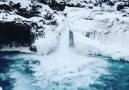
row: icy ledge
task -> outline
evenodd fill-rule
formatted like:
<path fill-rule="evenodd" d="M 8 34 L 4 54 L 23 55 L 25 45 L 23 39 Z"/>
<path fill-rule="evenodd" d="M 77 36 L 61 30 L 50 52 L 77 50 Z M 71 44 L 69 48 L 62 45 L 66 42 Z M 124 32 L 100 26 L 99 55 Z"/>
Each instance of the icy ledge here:
<path fill-rule="evenodd" d="M 99 55 L 112 58 L 112 59 L 116 60 L 120 60 L 129 61 L 129 22 L 129 17 L 123 17 L 123 14 L 116 11 L 112 12 L 106 12 L 99 10 L 101 8 L 97 8 L 93 10 L 86 9 L 72 8 L 67 8 L 66 12 L 68 12 L 68 17 L 72 18 L 71 19 L 69 22 L 69 31 L 70 29 L 73 33 L 74 37 L 74 47 L 77 52 L 85 54 L 94 55 Z"/>
<path fill-rule="evenodd" d="M 116 46 L 112 45 L 103 45 L 94 40 L 93 40 L 82 35 L 81 33 L 75 32 L 74 35 L 74 43 L 75 43 L 74 47 L 76 52 L 88 55 L 99 55 L 112 58 L 114 60 L 118 60 L 129 61 L 129 51 L 128 53 L 129 48 L 125 47 Z"/>

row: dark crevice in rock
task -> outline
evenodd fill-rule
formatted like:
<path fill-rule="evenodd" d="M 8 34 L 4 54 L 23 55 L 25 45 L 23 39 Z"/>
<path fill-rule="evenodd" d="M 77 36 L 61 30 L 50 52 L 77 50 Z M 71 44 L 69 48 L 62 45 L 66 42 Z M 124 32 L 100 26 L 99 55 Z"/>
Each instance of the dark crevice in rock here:
<path fill-rule="evenodd" d="M 24 24 L 23 26 L 21 23 L 17 23 L 14 21 L 12 22 L 6 22 L 4 23 L 0 22 L 0 28 L 1 26 L 0 31 L 0 47 L 2 48 L 3 46 L 7 46 L 11 47 L 16 46 L 21 46 L 25 47 L 29 46 L 33 43 L 34 37 L 32 33 L 31 32 L 31 27 L 27 25 Z"/>

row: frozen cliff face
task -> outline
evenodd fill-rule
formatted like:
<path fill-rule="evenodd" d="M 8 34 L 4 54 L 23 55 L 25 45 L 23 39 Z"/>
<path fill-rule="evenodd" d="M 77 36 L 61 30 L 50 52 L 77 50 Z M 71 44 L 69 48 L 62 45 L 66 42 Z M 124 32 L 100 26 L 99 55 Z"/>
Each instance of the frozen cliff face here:
<path fill-rule="evenodd" d="M 70 8 L 72 9 L 67 8 L 66 12 L 69 12 L 69 14 L 67 14 L 70 19 L 69 24 L 69 29 L 73 32 L 74 42 L 74 48 L 78 51 L 76 52 L 80 52 L 84 54 L 98 55 L 102 55 L 108 57 L 110 57 L 116 60 L 125 60 L 129 61 L 129 52 L 128 54 L 129 46 L 129 16 L 124 16 L 125 14 L 118 11 L 113 11 L 111 12 L 104 9 L 102 11 L 101 8 L 90 9 Z"/>
<path fill-rule="evenodd" d="M 102 44 L 107 45 L 113 45 L 117 44 L 123 46 L 128 46 L 129 42 L 126 41 L 129 41 L 128 37 L 129 35 L 129 17 L 124 17 L 124 14 L 116 11 L 112 12 L 113 13 L 108 12 L 87 10 L 88 11 L 85 11 L 81 13 L 80 11 L 76 11 L 77 14 L 77 12 L 81 15 L 77 15 L 77 17 L 75 13 L 74 17 L 75 16 L 72 20 L 71 18 L 71 30 L 77 31 L 81 33 L 85 36 L 94 40 L 98 41 Z"/>

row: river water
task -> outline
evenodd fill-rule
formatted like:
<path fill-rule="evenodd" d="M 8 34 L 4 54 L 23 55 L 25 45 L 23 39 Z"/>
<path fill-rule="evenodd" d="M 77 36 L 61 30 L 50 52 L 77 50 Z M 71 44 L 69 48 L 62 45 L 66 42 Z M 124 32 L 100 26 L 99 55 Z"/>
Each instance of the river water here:
<path fill-rule="evenodd" d="M 69 32 L 68 23 L 68 19 L 64 19 L 64 29 L 63 33 L 60 38 L 59 46 L 57 47 L 57 51 L 48 55 L 43 56 L 26 53 L 14 52 L 4 52 L 0 53 L 0 87 L 1 87 L 5 90 L 129 90 L 129 63 L 125 62 L 112 60 L 111 58 L 107 58 L 98 56 L 90 56 L 82 55 L 76 52 L 68 46 L 69 44 L 69 40 L 68 36 Z"/>
<path fill-rule="evenodd" d="M 36 72 L 34 68 L 40 66 L 41 64 L 39 60 L 32 60 L 28 58 L 21 58 L 27 55 L 32 56 L 34 56 L 30 54 L 26 54 L 14 52 L 7 52 L 9 53 L 5 53 L 0 56 L 0 85 L 3 89 L 4 90 L 128 90 L 129 88 L 129 63 L 120 61 L 115 61 L 110 58 L 99 57 L 95 57 L 95 59 L 98 58 L 100 58 L 105 61 L 108 62 L 108 66 L 106 67 L 100 67 L 92 63 L 92 68 L 89 65 L 88 67 L 83 65 L 81 66 L 85 66 L 77 69 L 81 71 L 78 71 L 78 74 L 76 74 L 76 70 L 71 72 L 63 73 L 65 75 L 59 74 L 59 72 L 61 73 L 61 71 L 58 72 L 58 70 L 51 74 L 53 74 L 51 77 L 50 75 L 45 73 L 45 68 L 42 68 L 42 69 L 40 73 L 38 70 Z M 105 70 L 103 74 L 101 74 L 97 79 L 96 76 L 97 74 L 95 73 L 99 73 L 99 70 Z M 94 69 L 94 72 L 86 73 L 82 73 L 83 70 L 85 72 L 89 70 L 89 69 Z M 39 73 L 39 75 L 42 71 L 42 73 L 40 77 L 36 77 L 35 74 L 35 73 Z M 62 77 L 62 79 L 61 80 L 55 79 L 55 80 L 52 78 L 56 78 L 58 77 Z M 92 76 L 92 78 L 88 78 L 90 77 L 88 75 Z M 88 81 L 90 84 L 86 85 Z M 83 85 L 78 85 L 78 84 L 82 84 Z M 94 81 L 95 82 L 89 82 L 92 81 Z M 93 80 L 92 79 L 94 79 L 95 77 L 95 80 Z M 92 80 L 89 80 L 87 79 L 91 79 Z M 64 70 L 63 68 L 62 71 Z M 67 74 L 69 73 L 70 75 Z"/>

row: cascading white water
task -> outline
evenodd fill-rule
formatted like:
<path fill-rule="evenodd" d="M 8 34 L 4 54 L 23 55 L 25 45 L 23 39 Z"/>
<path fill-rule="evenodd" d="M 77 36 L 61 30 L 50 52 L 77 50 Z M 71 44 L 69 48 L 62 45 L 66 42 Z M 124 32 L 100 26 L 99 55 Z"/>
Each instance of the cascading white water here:
<path fill-rule="evenodd" d="M 57 52 L 64 52 L 68 50 L 69 50 L 69 31 L 68 24 L 69 20 L 68 22 L 69 19 L 67 17 L 65 20 L 64 18 L 63 25 L 63 30 L 60 37 L 59 38 L 59 43 L 57 47 Z"/>
<path fill-rule="evenodd" d="M 93 83 L 97 78 L 103 74 L 107 73 L 105 70 L 105 69 L 108 65 L 108 63 L 102 59 L 93 58 L 83 55 L 76 53 L 69 48 L 69 20 L 71 19 L 66 17 L 63 22 L 63 30 L 60 37 L 58 47 L 57 45 L 57 50 L 49 55 L 45 56 L 36 56 L 24 57 L 27 58 L 37 60 L 41 63 L 40 65 L 33 67 L 33 71 L 35 71 L 34 75 L 36 80 L 37 86 L 38 84 L 41 88 L 41 90 L 54 90 L 52 89 L 61 90 L 65 90 L 63 89 L 72 90 L 77 90 L 81 87 L 87 87 L 88 89 L 89 84 Z M 65 83 L 72 85 L 72 86 L 65 85 L 67 84 Z M 104 64 L 99 64 L 102 63 Z"/>
<path fill-rule="evenodd" d="M 81 88 L 87 88 L 87 90 L 90 90 L 89 85 L 95 83 L 95 82 L 99 77 L 107 72 L 106 70 L 108 66 L 108 62 L 102 59 L 95 58 L 86 56 L 87 55 L 82 55 L 71 50 L 70 51 L 69 44 L 69 18 L 66 17 L 64 20 L 63 25 L 63 30 L 61 34 L 58 46 L 56 51 L 55 52 L 48 55 L 42 56 L 28 54 L 26 55 L 22 55 L 22 54 L 14 56 L 11 58 L 14 59 L 22 58 L 25 60 L 29 60 L 34 61 L 36 60 L 41 63 L 37 65 L 32 63 L 29 63 L 30 68 L 32 72 L 33 80 L 34 83 L 31 82 L 31 85 L 30 84 L 29 88 L 33 87 L 33 86 L 37 88 L 37 87 L 40 89 L 27 89 L 28 90 L 78 90 Z M 18 84 L 13 90 L 20 88 L 19 90 L 26 90 L 26 88 L 25 86 L 27 85 L 23 85 L 18 79 Z M 30 82 L 27 81 L 23 79 L 25 83 L 25 84 L 29 85 L 30 83 Z M 14 76 L 14 78 L 15 78 L 17 79 L 18 78 Z M 26 75 L 25 75 L 22 77 L 26 77 Z M 23 68 L 25 68 L 24 66 Z"/>
<path fill-rule="evenodd" d="M 4 90 L 1 88 L 0 86 L 0 90 Z"/>

